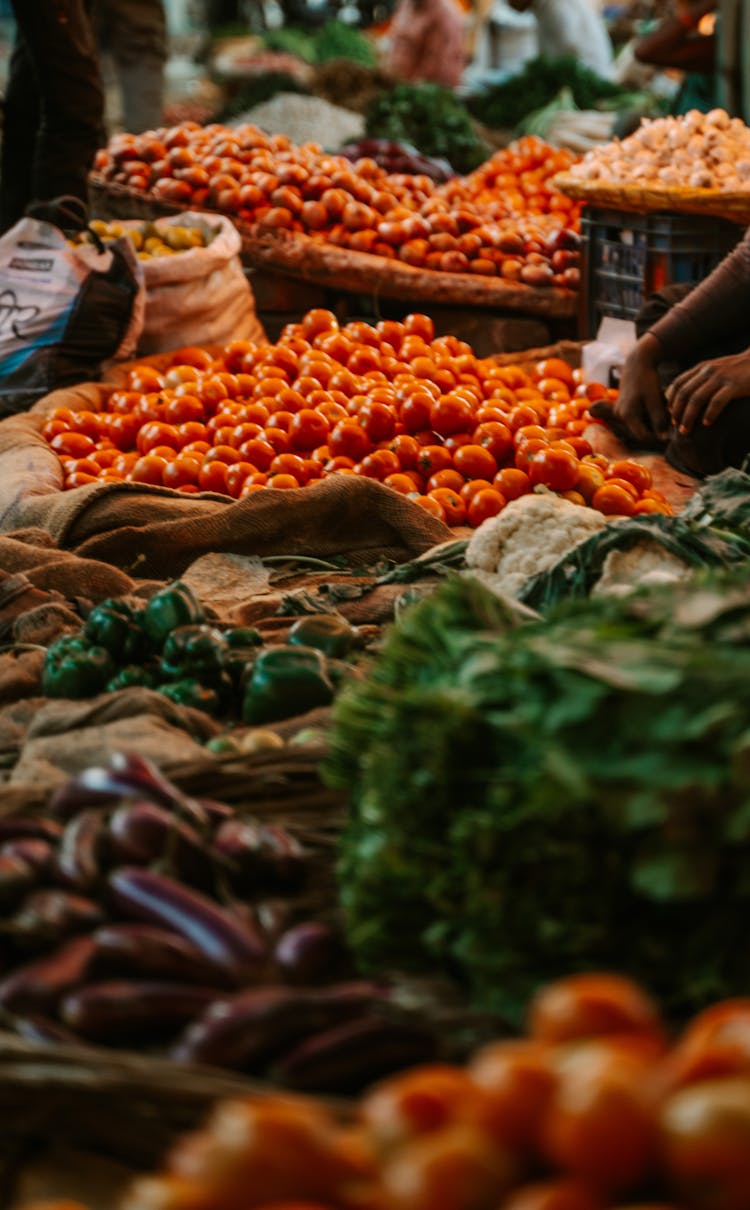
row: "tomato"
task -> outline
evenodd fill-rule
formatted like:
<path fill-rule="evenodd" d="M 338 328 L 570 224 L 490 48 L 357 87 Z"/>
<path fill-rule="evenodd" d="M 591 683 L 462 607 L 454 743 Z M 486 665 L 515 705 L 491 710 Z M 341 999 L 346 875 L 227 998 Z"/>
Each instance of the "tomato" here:
<path fill-rule="evenodd" d="M 332 454 L 336 456 L 344 456 L 359 461 L 372 451 L 372 441 L 360 424 L 354 420 L 343 420 L 336 424 L 328 436 L 328 444 Z"/>
<path fill-rule="evenodd" d="M 550 438 L 548 430 L 537 424 L 523 425 L 515 431 L 514 440 L 514 444 L 517 449 L 529 442 L 531 440 L 541 440 L 545 442 L 549 442 Z"/>
<path fill-rule="evenodd" d="M 83 433 L 95 440 L 99 437 L 101 431 L 104 418 L 99 414 L 89 411 L 77 411 L 72 413 L 70 426 L 72 430 L 79 433 Z"/>
<path fill-rule="evenodd" d="M 256 466 L 261 471 L 267 471 L 276 456 L 276 451 L 273 445 L 263 438 L 257 437 L 244 442 L 236 449 L 241 460 L 249 462 Z"/>
<path fill-rule="evenodd" d="M 671 516 L 674 515 L 674 510 L 668 503 L 659 501 L 649 498 L 644 498 L 637 501 L 633 509 L 633 515 L 643 515 L 658 514 Z"/>
<path fill-rule="evenodd" d="M 164 420 L 168 423 L 179 426 L 189 422 L 202 422 L 205 418 L 205 405 L 194 395 L 181 395 L 168 400 L 164 406 Z"/>
<path fill-rule="evenodd" d="M 545 451 L 549 449 L 549 445 L 546 439 L 538 438 L 530 438 L 517 447 L 514 457 L 514 464 L 516 468 L 521 470 L 528 474 L 530 471 L 530 465 L 535 455 L 541 451 Z"/>
<path fill-rule="evenodd" d="M 396 472 L 388 475 L 383 481 L 385 485 L 402 494 L 407 495 L 412 495 L 415 491 L 415 480 L 405 473 Z"/>
<path fill-rule="evenodd" d="M 414 496 L 415 502 L 438 519 L 444 522 L 446 521 L 445 511 L 439 501 L 434 498 L 434 496 L 424 494 Z"/>
<path fill-rule="evenodd" d="M 440 470 L 453 466 L 452 454 L 442 446 L 429 444 L 422 447 L 419 458 L 418 470 L 428 476 Z"/>
<path fill-rule="evenodd" d="M 419 336 L 427 343 L 431 343 L 435 338 L 434 324 L 431 318 L 421 313 L 414 313 L 406 316 L 403 321 L 401 328 L 405 337 L 412 336 Z"/>
<path fill-rule="evenodd" d="M 270 476 L 267 483 L 267 487 L 279 490 L 289 490 L 299 488 L 300 484 L 296 478 L 292 475 L 287 473 L 277 473 Z"/>
<path fill-rule="evenodd" d="M 695 1017 L 668 1058 L 666 1065 L 666 1082 L 673 1087 L 723 1075 L 750 1075 L 750 1000 L 740 998 L 717 1003 Z"/>
<path fill-rule="evenodd" d="M 219 460 L 204 462 L 201 467 L 198 478 L 198 483 L 201 490 L 227 494 L 226 479 L 229 465 Z"/>
<path fill-rule="evenodd" d="M 432 492 L 438 488 L 447 488 L 460 494 L 465 483 L 464 476 L 457 471 L 451 468 L 446 468 L 436 472 L 429 477 L 427 484 L 427 491 Z"/>
<path fill-rule="evenodd" d="M 421 392 L 416 390 L 404 399 L 399 410 L 400 419 L 409 434 L 413 434 L 430 427 L 430 416 L 434 401 L 433 397 L 427 392 Z"/>
<path fill-rule="evenodd" d="M 502 1210 L 604 1210 L 604 1203 L 589 1186 L 576 1180 L 566 1178 L 525 1185 L 515 1189 L 502 1205 Z M 650 1210 L 658 1210 L 655 1206 Z M 669 1210 L 666 1206 L 661 1210 Z"/>
<path fill-rule="evenodd" d="M 365 456 L 358 465 L 357 469 L 358 473 L 366 477 L 383 480 L 388 476 L 399 472 L 400 466 L 397 456 L 391 451 L 387 449 L 378 449 Z"/>
<path fill-rule="evenodd" d="M 513 1183 L 516 1174 L 514 1161 L 509 1155 L 476 1132 L 464 1126 L 450 1126 L 406 1143 L 383 1165 L 382 1180 L 385 1202 L 390 1210 L 453 1210 L 497 1205 Z"/>
<path fill-rule="evenodd" d="M 137 460 L 130 471 L 128 477 L 133 481 L 147 484 L 162 485 L 164 472 L 169 463 L 162 457 L 152 454 L 146 454 Z"/>
<path fill-rule="evenodd" d="M 514 467 L 502 468 L 493 479 L 493 487 L 499 491 L 507 502 L 511 501 L 531 492 L 532 487 L 529 475 L 524 471 Z"/>
<path fill-rule="evenodd" d="M 50 442 L 51 447 L 57 454 L 64 454 L 74 458 L 85 458 L 96 449 L 95 440 L 85 434 L 67 430 L 54 435 Z"/>
<path fill-rule="evenodd" d="M 146 365 L 139 365 L 129 372 L 128 378 L 130 390 L 143 394 L 156 393 L 161 391 L 166 384 L 163 376 L 155 369 Z"/>
<path fill-rule="evenodd" d="M 283 453 L 277 455 L 270 464 L 269 471 L 272 476 L 293 476 L 296 481 L 296 485 L 304 485 L 309 480 L 309 472 L 304 459 L 294 453 Z"/>
<path fill-rule="evenodd" d="M 537 380 L 550 378 L 560 380 L 569 387 L 576 385 L 572 368 L 564 361 L 560 358 L 556 358 L 552 357 L 537 363 L 534 368 L 534 373 Z"/>
<path fill-rule="evenodd" d="M 634 514 L 636 502 L 631 492 L 618 485 L 605 482 L 605 484 L 596 490 L 590 502 L 591 507 L 606 515 L 613 515 L 630 516 Z"/>
<path fill-rule="evenodd" d="M 414 437 L 406 433 L 402 433 L 392 439 L 389 448 L 396 454 L 401 470 L 414 470 L 418 467 L 420 451 L 420 446 Z"/>
<path fill-rule="evenodd" d="M 454 466 L 467 479 L 486 479 L 491 481 L 498 469 L 497 460 L 491 451 L 480 443 L 465 444 L 456 450 L 453 456 Z"/>
<path fill-rule="evenodd" d="M 147 423 L 141 427 L 137 435 L 136 446 L 141 453 L 146 453 L 158 446 L 167 446 L 175 450 L 181 448 L 181 441 L 180 434 L 175 426 L 157 421 Z"/>
<path fill-rule="evenodd" d="M 131 450 L 135 444 L 140 425 L 135 416 L 122 414 L 115 414 L 108 417 L 107 431 L 109 438 L 118 449 L 122 451 Z"/>
<path fill-rule="evenodd" d="M 599 467 L 582 462 L 578 469 L 578 478 L 574 488 L 581 494 L 586 502 L 590 503 L 595 493 L 605 482 L 605 476 Z"/>
<path fill-rule="evenodd" d="M 228 467 L 225 478 L 226 489 L 229 494 L 235 498 L 239 498 L 243 487 L 249 476 L 255 474 L 257 468 L 252 464 L 248 462 L 237 462 Z"/>
<path fill-rule="evenodd" d="M 747 1210 L 750 1187 L 750 1079 L 737 1077 L 703 1082 L 677 1092 L 664 1104 L 660 1121 L 664 1162 L 677 1194 L 684 1196 L 687 1204 L 706 1210 Z"/>
<path fill-rule="evenodd" d="M 510 428 L 504 422 L 488 421 L 477 426 L 473 434 L 473 443 L 483 447 L 495 458 L 498 463 L 502 462 L 513 449 L 513 435 Z"/>
<path fill-rule="evenodd" d="M 493 486 L 479 490 L 468 500 L 467 519 L 470 526 L 477 527 L 485 520 L 500 513 L 507 503 L 505 496 Z"/>
<path fill-rule="evenodd" d="M 532 484 L 542 484 L 554 491 L 561 492 L 571 490 L 579 479 L 579 463 L 575 455 L 558 448 L 543 448 L 536 451 L 531 459 L 529 466 L 529 476 Z"/>
<path fill-rule="evenodd" d="M 520 1041 L 494 1042 L 476 1053 L 468 1068 L 469 1074 L 477 1086 L 487 1095 L 481 1113 L 482 1126 L 498 1141 L 515 1149 L 531 1149 L 536 1142 L 543 1116 L 549 1107 L 556 1082 L 556 1076 L 551 1048 L 537 1041 Z"/>
<path fill-rule="evenodd" d="M 663 1027 L 658 1010 L 653 1002 L 639 986 L 624 976 L 604 974 L 577 974 L 556 981 L 541 989 L 531 1001 L 528 1014 L 528 1026 L 531 1036 L 547 1043 L 557 1043 L 598 1037 L 611 1034 L 642 1033 L 663 1038 Z"/>
<path fill-rule="evenodd" d="M 64 485 L 66 489 L 71 489 L 84 486 L 98 481 L 99 476 L 81 471 L 75 471 L 66 475 L 64 481 Z"/>
<path fill-rule="evenodd" d="M 372 442 L 386 441 L 392 439 L 395 435 L 397 415 L 394 409 L 386 404 L 376 401 L 365 403 L 359 410 L 356 418 Z"/>
<path fill-rule="evenodd" d="M 290 448 L 290 443 L 288 435 L 284 430 L 274 426 L 268 425 L 264 431 L 264 440 L 273 447 L 277 454 L 288 452 Z"/>
<path fill-rule="evenodd" d="M 460 495 L 468 507 L 471 500 L 479 491 L 486 490 L 492 490 L 492 485 L 491 481 L 480 479 L 472 479 L 465 482 L 460 491 Z"/>
<path fill-rule="evenodd" d="M 459 493 L 448 487 L 439 487 L 427 493 L 440 504 L 443 510 L 447 524 L 451 526 L 460 526 L 466 521 L 467 511 L 466 506 Z"/>
<path fill-rule="evenodd" d="M 621 460 L 613 463 L 609 468 L 606 478 L 626 481 L 632 484 L 639 495 L 646 490 L 653 487 L 653 479 L 650 469 L 632 460 Z"/>
<path fill-rule="evenodd" d="M 538 412 L 532 407 L 527 404 L 523 404 L 514 408 L 508 415 L 507 420 L 508 427 L 515 433 L 518 429 L 528 425 L 535 425 L 539 423 L 540 417 Z"/>
<path fill-rule="evenodd" d="M 629 493 L 633 500 L 637 500 L 638 496 L 638 491 L 634 485 L 628 480 L 616 478 L 612 476 L 608 476 L 605 481 L 607 486 L 615 486 Z"/>
<path fill-rule="evenodd" d="M 541 1126 L 540 1139 L 542 1150 L 547 1159 L 572 1175 L 591 1183 L 595 1188 L 612 1193 L 630 1189 L 638 1185 L 653 1169 L 658 1139 L 656 1118 L 649 1082 L 649 1063 L 641 1056 L 622 1052 L 601 1042 L 580 1043 L 558 1063 L 558 1082 Z"/>
<path fill-rule="evenodd" d="M 443 396 L 434 402 L 430 411 L 430 418 L 429 422 L 432 429 L 441 436 L 445 437 L 451 434 L 471 430 L 473 426 L 475 408 L 466 400 L 453 394 Z"/>
<path fill-rule="evenodd" d="M 202 463 L 197 459 L 184 456 L 179 456 L 166 464 L 163 473 L 163 486 L 173 488 L 178 488 L 188 484 L 197 484 Z"/>

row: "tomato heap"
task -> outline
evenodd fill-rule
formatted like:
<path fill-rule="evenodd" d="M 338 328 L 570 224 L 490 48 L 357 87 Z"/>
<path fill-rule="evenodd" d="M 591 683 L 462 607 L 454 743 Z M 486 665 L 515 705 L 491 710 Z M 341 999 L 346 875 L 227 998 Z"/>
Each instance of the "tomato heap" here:
<path fill-rule="evenodd" d="M 635 985 L 615 975 L 581 974 L 542 989 L 530 1008 L 528 1037 L 494 1042 L 479 1051 L 465 1068 L 445 1063 L 425 1065 L 388 1079 L 364 1095 L 350 1124 L 341 1125 L 327 1105 L 290 1096 L 236 1098 L 217 1106 L 202 1129 L 180 1139 L 158 1174 L 137 1180 L 126 1193 L 122 1210 L 327 1210 L 601 1210 L 628 1205 L 635 1210 L 746 1210 L 750 1203 L 750 1000 L 728 1001 L 700 1013 L 671 1050 L 656 1005 Z"/>
<path fill-rule="evenodd" d="M 344 157 L 325 154 L 318 144 L 293 145 L 284 135 L 268 136 L 252 125 L 233 128 L 189 124 L 139 135 L 118 134 L 97 157 L 96 168 L 102 178 L 146 192 L 171 203 L 222 211 L 263 232 L 301 232 L 316 240 L 434 270 L 495 276 L 537 287 L 579 288 L 579 205 L 554 189 L 553 176 L 569 168 L 576 158 L 529 136 L 499 152 L 473 174 L 438 186 L 426 175 L 388 174 L 368 157 L 353 164 Z"/>
<path fill-rule="evenodd" d="M 373 477 L 412 499 L 448 525 L 477 525 L 538 485 L 607 514 L 625 515 L 671 511 L 663 496 L 652 490 L 649 470 L 632 461 L 610 464 L 585 440 L 590 400 L 613 394 L 595 384 L 586 387 L 563 360 L 554 358 L 538 363 L 533 373 L 475 357 L 469 345 L 452 336 L 435 337 L 432 319 L 419 313 L 373 326 L 358 321 L 340 327 L 333 313 L 316 309 L 285 329 L 275 346 L 234 341 L 217 356 L 196 347 L 177 351 L 163 372 L 143 363 L 130 370 L 127 385 L 110 393 L 103 412 L 55 409 L 42 432 L 63 463 L 65 489 L 92 483 L 129 481 L 174 488 L 186 494 L 212 490 L 239 499 L 265 488 L 301 488 L 331 474 Z"/>

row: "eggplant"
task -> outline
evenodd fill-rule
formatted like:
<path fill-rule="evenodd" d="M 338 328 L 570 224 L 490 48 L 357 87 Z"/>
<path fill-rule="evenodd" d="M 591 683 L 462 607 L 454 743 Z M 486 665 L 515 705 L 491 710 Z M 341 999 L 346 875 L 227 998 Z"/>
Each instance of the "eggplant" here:
<path fill-rule="evenodd" d="M 339 977 L 346 962 L 346 951 L 341 938 L 337 931 L 322 923 L 309 922 L 296 925 L 283 933 L 277 942 L 274 951 L 274 959 L 284 978 L 290 983 L 314 985 L 321 982 L 332 981 Z"/>
<path fill-rule="evenodd" d="M 6 911 L 19 905 L 36 881 L 36 875 L 31 866 L 19 856 L 7 854 L 0 854 L 0 908 Z"/>
<path fill-rule="evenodd" d="M 383 998 L 383 992 L 373 984 L 361 982 L 335 986 L 327 989 L 292 989 L 280 986 L 271 986 L 247 991 L 216 1001 L 185 1033 L 173 1050 L 172 1057 L 179 1061 L 206 1063 L 225 1068 L 256 1074 L 290 1045 L 318 1031 L 330 1028 L 371 1008 Z"/>
<path fill-rule="evenodd" d="M 79 937 L 68 941 L 54 952 L 18 968 L 0 982 L 0 1006 L 14 1013 L 31 1013 L 54 1014 L 62 997 L 85 980 L 94 950 L 94 943 L 89 937 Z"/>
<path fill-rule="evenodd" d="M 78 1045 L 80 1040 L 74 1034 L 52 1019 L 40 1014 L 13 1017 L 13 1030 L 25 1040 L 37 1043 L 56 1045 Z"/>
<path fill-rule="evenodd" d="M 53 866 L 55 855 L 55 850 L 48 840 L 31 837 L 21 837 L 5 842 L 0 848 L 0 857 L 7 856 L 19 859 L 31 869 L 37 879 L 42 878 L 49 873 Z"/>
<path fill-rule="evenodd" d="M 406 1067 L 433 1060 L 437 1053 L 436 1038 L 420 1024 L 371 1016 L 341 1023 L 304 1041 L 274 1065 L 271 1074 L 273 1080 L 299 1091 L 313 1091 L 342 1094 L 356 1092 L 376 1080 Z"/>
<path fill-rule="evenodd" d="M 110 849 L 115 861 L 137 865 L 148 865 L 157 861 L 166 862 L 177 877 L 206 889 L 213 885 L 213 866 L 201 836 L 191 825 L 165 808 L 146 802 L 125 803 L 115 811 L 109 823 Z"/>
<path fill-rule="evenodd" d="M 47 804 L 47 811 L 56 818 L 46 821 L 55 825 L 58 819 L 66 821 L 72 818 L 81 811 L 93 807 L 101 807 L 112 805 L 119 798 L 119 792 L 115 790 L 106 792 L 88 789 L 81 785 L 78 776 L 72 778 L 53 793 Z"/>
<path fill-rule="evenodd" d="M 91 1041 L 119 1043 L 123 1038 L 158 1039 L 163 1038 L 193 1019 L 222 994 L 219 989 L 171 982 L 146 982 L 112 981 L 90 984 L 66 996 L 60 1010 L 63 1022 L 77 1034 Z"/>
<path fill-rule="evenodd" d="M 127 917 L 169 929 L 193 944 L 206 960 L 217 966 L 237 986 L 256 978 L 267 957 L 265 945 L 259 933 L 240 923 L 206 896 L 163 875 L 135 867 L 125 867 L 112 873 L 107 881 L 114 906 Z"/>
<path fill-rule="evenodd" d="M 205 985 L 214 984 L 223 988 L 232 987 L 232 981 L 225 977 L 217 965 L 208 961 L 195 946 L 174 932 L 144 924 L 109 924 L 101 927 L 93 934 L 94 950 L 91 967 L 94 975 L 113 975 L 137 978 L 151 977 Z"/>
<path fill-rule="evenodd" d="M 85 792 L 108 796 L 109 801 L 119 798 L 142 798 L 185 815 L 198 825 L 206 825 L 207 813 L 197 800 L 187 797 L 168 781 L 155 765 L 134 753 L 116 753 L 112 758 L 109 767 L 92 767 L 79 774 L 74 780 L 76 786 Z"/>
<path fill-rule="evenodd" d="M 234 864 L 239 885 L 252 884 L 253 889 L 272 888 L 296 888 L 304 878 L 307 867 L 307 857 L 304 850 L 297 840 L 283 828 L 273 825 L 264 825 L 241 819 L 231 819 L 221 824 L 214 837 L 214 846 L 216 854 Z"/>
<path fill-rule="evenodd" d="M 66 824 L 56 857 L 56 872 L 59 879 L 66 885 L 82 891 L 91 890 L 100 880 L 107 814 L 102 808 L 88 808 L 78 814 Z"/>
<path fill-rule="evenodd" d="M 102 908 L 92 900 L 65 890 L 53 889 L 40 889 L 27 896 L 20 909 L 11 920 L 12 930 L 17 937 L 32 943 L 58 942 L 73 934 L 92 930 L 102 923 L 104 916 Z"/>
<path fill-rule="evenodd" d="M 0 844 L 21 839 L 38 839 L 45 840 L 52 844 L 56 843 L 61 838 L 64 826 L 55 820 L 46 818 L 13 817 L 8 816 L 0 818 Z"/>

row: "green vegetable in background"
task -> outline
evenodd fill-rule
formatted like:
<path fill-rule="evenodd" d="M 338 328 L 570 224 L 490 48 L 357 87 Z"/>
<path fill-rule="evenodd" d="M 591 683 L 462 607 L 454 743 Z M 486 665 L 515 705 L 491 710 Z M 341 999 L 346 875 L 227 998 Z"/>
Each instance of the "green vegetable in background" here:
<path fill-rule="evenodd" d="M 143 652 L 146 641 L 144 632 L 133 608 L 125 601 L 117 599 L 107 599 L 94 607 L 88 616 L 84 629 L 84 636 L 91 644 L 103 646 L 115 659 L 130 662 L 138 658 L 139 654 Z"/>
<path fill-rule="evenodd" d="M 454 169 L 463 173 L 471 171 L 488 158 L 491 149 L 476 135 L 469 112 L 451 90 L 432 83 L 407 84 L 403 83 L 384 93 L 371 104 L 366 116 L 366 132 L 369 137 L 387 139 L 394 142 L 411 144 L 426 155 L 447 159 Z"/>
<path fill-rule="evenodd" d="M 183 626 L 204 622 L 203 609 L 192 593 L 188 586 L 180 581 L 174 581 L 159 591 L 150 598 L 143 612 L 143 627 L 150 640 L 157 646 L 161 646 L 173 630 Z"/>
<path fill-rule="evenodd" d="M 90 644 L 84 637 L 67 635 L 62 637 L 48 647 L 43 664 L 43 690 L 46 696 L 73 699 L 89 697 L 103 691 L 115 669 L 111 654 L 104 647 Z"/>
<path fill-rule="evenodd" d="M 155 687 L 158 681 L 157 670 L 139 665 L 128 665 L 122 668 L 111 677 L 106 686 L 106 692 L 113 692 L 123 689 L 141 686 L 151 688 Z"/>
<path fill-rule="evenodd" d="M 340 889 L 350 943 L 364 970 L 450 971 L 466 988 L 475 1004 L 518 1023 L 524 1002 L 540 983 L 575 970 L 615 967 L 660 993 L 676 1015 L 750 988 L 750 957 L 745 924 L 750 901 L 750 576 L 747 564 L 732 573 L 702 573 L 693 583 L 559 606 L 544 619 L 528 621 L 516 603 L 500 601 L 472 579 L 454 577 L 405 614 L 391 630 L 367 680 L 348 686 L 336 700 L 327 779 L 351 794 L 351 814 L 340 848 Z"/>
<path fill-rule="evenodd" d="M 184 676 L 196 676 L 201 679 L 218 677 L 222 672 L 229 648 L 224 635 L 216 629 L 205 624 L 178 627 L 169 634 L 163 645 L 160 664 L 161 673 L 165 679 L 179 679 Z"/>
<path fill-rule="evenodd" d="M 356 632 L 346 619 L 333 614 L 317 613 L 299 619 L 290 629 L 287 640 L 290 644 L 312 647 L 331 657 L 342 658 L 350 653 L 356 640 Z"/>
<path fill-rule="evenodd" d="M 358 30 L 338 20 L 332 20 L 325 23 L 315 37 L 315 63 L 323 64 L 336 59 L 348 60 L 368 67 L 375 67 L 377 60 L 375 48 L 369 38 Z"/>
<path fill-rule="evenodd" d="M 311 63 L 315 62 L 315 39 L 313 35 L 302 29 L 287 26 L 276 29 L 266 31 L 263 36 L 263 44 L 269 50 L 290 54 L 306 62 Z"/>
<path fill-rule="evenodd" d="M 174 702 L 178 705 L 201 710 L 210 715 L 216 714 L 220 707 L 220 697 L 216 690 L 203 684 L 195 678 L 185 678 L 178 681 L 166 683 L 159 687 L 159 692 Z"/>
<path fill-rule="evenodd" d="M 312 647 L 291 646 L 269 646 L 258 655 L 245 690 L 242 715 L 243 722 L 257 724 L 278 721 L 330 703 L 333 699 L 334 687 L 329 677 L 326 659 L 321 652 Z"/>

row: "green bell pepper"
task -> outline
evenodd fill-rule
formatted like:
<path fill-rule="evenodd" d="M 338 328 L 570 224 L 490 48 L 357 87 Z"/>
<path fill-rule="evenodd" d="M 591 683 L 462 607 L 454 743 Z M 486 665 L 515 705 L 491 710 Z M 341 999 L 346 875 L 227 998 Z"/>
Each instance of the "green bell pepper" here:
<path fill-rule="evenodd" d="M 112 692 L 122 689 L 141 686 L 152 688 L 157 685 L 157 677 L 153 669 L 140 665 L 127 665 L 118 671 L 107 684 L 106 691 Z"/>
<path fill-rule="evenodd" d="M 154 646 L 161 647 L 171 632 L 183 626 L 201 623 L 205 620 L 203 609 L 192 593 L 189 587 L 180 581 L 175 581 L 151 597 L 143 612 L 143 626 Z"/>
<path fill-rule="evenodd" d="M 229 647 L 233 650 L 242 649 L 251 649 L 263 645 L 263 637 L 256 628 L 239 626 L 226 629 L 222 632 Z"/>
<path fill-rule="evenodd" d="M 78 699 L 93 696 L 103 691 L 116 669 L 111 654 L 104 647 L 90 644 L 81 636 L 63 636 L 50 646 L 46 653 L 43 666 L 43 692 L 48 697 L 71 698 Z"/>
<path fill-rule="evenodd" d="M 340 658 L 349 654 L 356 642 L 356 632 L 346 619 L 333 614 L 315 613 L 301 618 L 292 625 L 287 637 L 287 643 L 315 648 L 328 656 Z"/>
<path fill-rule="evenodd" d="M 334 688 L 328 675 L 326 659 L 320 651 L 310 646 L 268 646 L 258 655 L 245 689 L 242 714 L 243 721 L 252 725 L 282 720 L 330 703 L 334 695 Z"/>
<path fill-rule="evenodd" d="M 183 678 L 185 679 L 160 685 L 158 691 L 178 705 L 201 710 L 210 715 L 215 715 L 219 709 L 219 695 L 216 690 L 203 685 L 197 680 L 193 678 Z"/>
<path fill-rule="evenodd" d="M 160 669 L 164 677 L 171 680 L 178 680 L 186 676 L 193 676 L 202 680 L 206 678 L 218 678 L 223 670 L 229 647 L 222 632 L 208 625 L 184 625 L 172 631 L 165 640 L 162 650 Z"/>
<path fill-rule="evenodd" d="M 86 621 L 84 629 L 84 636 L 91 644 L 104 647 L 116 660 L 128 663 L 138 658 L 146 644 L 146 635 L 135 619 L 134 610 L 125 601 L 114 599 L 107 599 L 93 608 Z"/>

